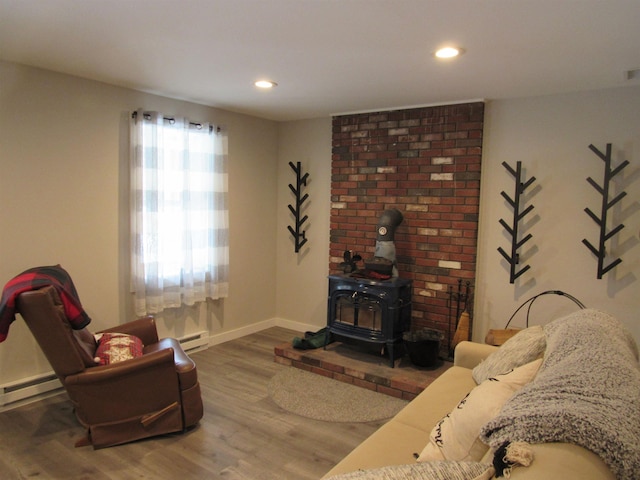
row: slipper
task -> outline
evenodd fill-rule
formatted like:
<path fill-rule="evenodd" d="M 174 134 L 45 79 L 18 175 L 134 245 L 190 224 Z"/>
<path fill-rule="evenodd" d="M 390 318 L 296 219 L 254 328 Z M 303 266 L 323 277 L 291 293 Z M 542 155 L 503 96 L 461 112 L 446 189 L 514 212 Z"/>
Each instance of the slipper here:
<path fill-rule="evenodd" d="M 325 345 L 328 333 L 327 334 L 327 329 L 326 327 L 316 332 L 305 332 L 305 338 L 295 337 L 292 342 L 292 347 L 299 349 L 314 349 L 322 347 Z"/>

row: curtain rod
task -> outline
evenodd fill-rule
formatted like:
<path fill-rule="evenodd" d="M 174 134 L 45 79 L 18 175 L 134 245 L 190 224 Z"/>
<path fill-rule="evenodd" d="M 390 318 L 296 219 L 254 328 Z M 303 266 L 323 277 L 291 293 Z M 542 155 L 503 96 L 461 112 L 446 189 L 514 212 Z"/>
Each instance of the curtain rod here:
<path fill-rule="evenodd" d="M 193 126 L 199 129 L 201 129 L 203 125 L 200 123 L 193 122 L 189 122 L 189 125 Z M 170 122 L 171 123 L 175 122 L 175 118 L 173 117 L 169 117 L 163 116 L 163 119 Z M 137 111 L 132 112 L 132 118 L 136 118 L 137 116 Z M 220 126 L 216 127 L 216 131 L 218 134 L 221 130 Z M 150 119 L 150 115 L 145 113 L 144 115 L 146 119 Z M 213 125 L 210 125 L 209 130 L 213 131 L 214 127 Z"/>

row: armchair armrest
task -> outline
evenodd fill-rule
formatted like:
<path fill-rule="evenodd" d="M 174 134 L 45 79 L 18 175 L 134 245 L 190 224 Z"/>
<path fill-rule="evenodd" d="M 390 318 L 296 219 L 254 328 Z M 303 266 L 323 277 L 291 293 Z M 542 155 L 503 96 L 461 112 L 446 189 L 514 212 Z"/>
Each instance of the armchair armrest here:
<path fill-rule="evenodd" d="M 173 349 L 165 349 L 132 359 L 108 365 L 89 368 L 83 372 L 67 376 L 65 380 L 65 386 L 70 397 L 76 408 L 76 414 L 81 423 L 94 426 L 106 423 L 116 423 L 142 417 L 151 413 L 161 411 L 175 403 L 180 404 L 180 390 Z"/>
<path fill-rule="evenodd" d="M 467 341 L 462 341 L 456 346 L 454 354 L 454 365 L 472 369 L 492 353 L 499 349 L 498 347 L 490 345 Z"/>
<path fill-rule="evenodd" d="M 158 342 L 158 335 L 154 317 L 150 316 L 146 316 L 120 325 L 103 330 L 97 333 L 121 333 L 135 336 L 141 339 L 143 345 L 147 346 Z"/>
<path fill-rule="evenodd" d="M 158 368 L 165 364 L 175 375 L 176 369 L 173 349 L 170 348 L 150 353 L 139 357 L 107 365 L 92 367 L 80 373 L 67 376 L 64 383 L 69 386 L 90 384 L 113 381 L 119 381 L 124 378 L 131 375 L 135 376 L 139 379 L 145 375 L 145 371 L 149 370 L 151 375 L 157 376 Z"/>

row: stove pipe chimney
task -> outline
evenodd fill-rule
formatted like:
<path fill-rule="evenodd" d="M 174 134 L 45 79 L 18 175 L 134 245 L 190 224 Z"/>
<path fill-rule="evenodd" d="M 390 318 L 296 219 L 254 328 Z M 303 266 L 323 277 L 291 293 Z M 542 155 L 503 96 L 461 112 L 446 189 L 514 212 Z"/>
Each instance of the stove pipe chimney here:
<path fill-rule="evenodd" d="M 384 258 L 392 262 L 392 277 L 398 277 L 398 272 L 396 264 L 396 252 L 394 240 L 395 231 L 398 225 L 402 224 L 403 218 L 402 213 L 396 209 L 390 209 L 383 212 L 379 219 L 377 227 L 377 233 L 374 257 Z"/>

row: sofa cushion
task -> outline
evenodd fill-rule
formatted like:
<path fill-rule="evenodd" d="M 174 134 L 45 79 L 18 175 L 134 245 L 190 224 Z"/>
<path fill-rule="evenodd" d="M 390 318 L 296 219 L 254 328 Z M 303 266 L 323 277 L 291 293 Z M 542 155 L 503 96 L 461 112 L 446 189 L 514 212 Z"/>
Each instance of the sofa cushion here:
<path fill-rule="evenodd" d="M 467 368 L 452 366 L 437 378 L 422 392 L 396 415 L 393 420 L 420 429 L 425 432 L 424 441 L 419 448 L 410 453 L 419 453 L 424 446 L 434 425 L 456 405 L 468 393 L 476 386 L 471 374 L 471 370 Z"/>
<path fill-rule="evenodd" d="M 492 468 L 491 464 L 475 462 L 461 462 L 438 461 L 419 464 L 411 464 L 391 466 L 368 470 L 361 470 L 330 477 L 329 480 L 413 480 L 417 479 L 428 480 L 472 480 L 486 473 Z"/>
<path fill-rule="evenodd" d="M 96 335 L 98 346 L 95 353 L 95 361 L 101 365 L 106 365 L 142 356 L 143 354 L 143 346 L 141 340 L 137 337 L 131 335 L 116 333 L 105 333 Z"/>
<path fill-rule="evenodd" d="M 483 382 L 472 390 L 454 409 L 438 422 L 431 432 L 429 442 L 422 451 L 418 459 L 419 462 L 438 460 L 458 460 L 479 461 L 487 451 L 488 446 L 480 441 L 479 437 L 482 426 L 497 415 L 503 405 L 511 396 L 534 378 L 543 360 L 538 359 L 525 365 L 519 367 L 506 374 L 493 377 Z"/>
<path fill-rule="evenodd" d="M 567 443 L 554 442 L 543 444 L 530 444 L 534 460 L 528 467 L 516 467 L 511 473 L 511 478 L 519 480 L 615 480 L 615 476 L 598 455 L 582 447 Z M 493 463 L 494 453 L 490 448 L 481 461 L 487 463 Z"/>
<path fill-rule="evenodd" d="M 417 456 L 429 439 L 429 434 L 434 425 L 476 385 L 472 378 L 470 369 L 453 366 L 441 375 L 394 417 L 359 445 L 326 474 L 323 478 L 360 469 L 378 468 L 390 465 L 398 465 L 414 463 Z"/>
<path fill-rule="evenodd" d="M 473 369 L 473 377 L 477 384 L 479 384 L 491 377 L 503 374 L 510 371 L 515 368 L 529 363 L 543 355 L 546 345 L 544 330 L 541 326 L 532 326 L 521 331 L 506 341 L 498 350 L 493 353 Z"/>
<path fill-rule="evenodd" d="M 350 472 L 362 469 L 373 469 L 393 465 L 399 465 L 415 463 L 416 458 L 414 454 L 422 449 L 428 440 L 429 431 L 407 425 L 392 419 L 377 430 L 363 442 L 356 447 L 322 478 L 327 478 L 333 475 Z"/>

